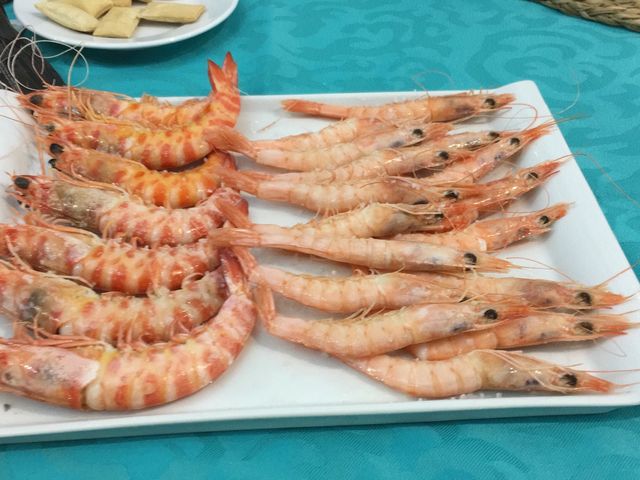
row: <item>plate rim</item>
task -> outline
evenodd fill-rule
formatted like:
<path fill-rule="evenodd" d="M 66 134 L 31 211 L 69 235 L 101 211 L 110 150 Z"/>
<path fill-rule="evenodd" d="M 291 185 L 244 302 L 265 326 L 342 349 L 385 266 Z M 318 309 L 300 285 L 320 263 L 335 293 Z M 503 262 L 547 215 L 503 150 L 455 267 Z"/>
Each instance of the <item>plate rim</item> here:
<path fill-rule="evenodd" d="M 180 42 L 195 37 L 212 29 L 224 22 L 235 10 L 239 4 L 239 0 L 230 0 L 230 5 L 224 12 L 209 22 L 199 27 L 179 35 L 171 36 L 167 38 L 143 41 L 144 40 L 127 43 L 110 43 L 98 42 L 90 40 L 79 42 L 65 36 L 51 35 L 44 34 L 40 32 L 31 23 L 26 22 L 22 15 L 27 13 L 25 3 L 17 2 L 14 3 L 14 14 L 23 27 L 35 34 L 45 39 L 60 42 L 73 47 L 82 48 L 88 48 L 100 50 L 131 50 L 151 48 Z M 105 39 L 108 40 L 122 40 L 120 39 Z M 88 38 L 93 38 L 92 36 L 87 34 Z"/>

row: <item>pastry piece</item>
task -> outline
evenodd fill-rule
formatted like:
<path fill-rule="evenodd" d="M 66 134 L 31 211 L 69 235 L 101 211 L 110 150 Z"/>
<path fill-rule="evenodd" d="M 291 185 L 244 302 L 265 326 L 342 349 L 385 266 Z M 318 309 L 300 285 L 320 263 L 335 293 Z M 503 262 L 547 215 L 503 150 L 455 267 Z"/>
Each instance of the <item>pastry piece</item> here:
<path fill-rule="evenodd" d="M 34 6 L 47 17 L 57 23 L 73 30 L 84 32 L 92 32 L 98 26 L 98 20 L 83 10 L 72 5 L 64 3 L 47 1 L 39 2 Z"/>
<path fill-rule="evenodd" d="M 138 8 L 126 7 L 114 7 L 102 17 L 93 33 L 94 36 L 118 38 L 130 38 L 133 34 L 139 23 L 139 15 L 140 11 Z"/>
<path fill-rule="evenodd" d="M 194 22 L 201 16 L 205 9 L 204 5 L 186 4 L 178 4 L 158 2 L 152 1 L 148 6 L 143 9 L 140 15 L 142 19 L 160 22 L 177 23 L 190 23 Z"/>
<path fill-rule="evenodd" d="M 84 11 L 93 17 L 98 18 L 107 12 L 114 5 L 112 0 L 53 0 L 57 3 L 62 3 L 74 6 Z"/>

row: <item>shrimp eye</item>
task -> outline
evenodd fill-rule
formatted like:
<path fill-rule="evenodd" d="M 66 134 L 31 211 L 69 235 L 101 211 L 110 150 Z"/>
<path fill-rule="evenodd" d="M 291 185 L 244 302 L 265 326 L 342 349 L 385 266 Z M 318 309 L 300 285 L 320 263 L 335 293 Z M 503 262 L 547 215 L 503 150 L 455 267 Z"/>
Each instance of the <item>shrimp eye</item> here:
<path fill-rule="evenodd" d="M 42 104 L 44 100 L 43 96 L 41 94 L 38 94 L 31 96 L 29 100 L 31 104 L 38 106 L 42 105 Z"/>
<path fill-rule="evenodd" d="M 413 201 L 413 205 L 425 205 L 429 203 L 427 200 L 423 199 L 419 200 L 418 200 L 414 202 Z"/>
<path fill-rule="evenodd" d="M 412 131 L 412 135 L 422 138 L 424 136 L 424 132 L 422 129 L 418 128 L 417 128 Z"/>
<path fill-rule="evenodd" d="M 459 198 L 459 194 L 457 191 L 453 190 L 450 190 L 444 193 L 444 197 L 450 199 L 457 199 Z"/>
<path fill-rule="evenodd" d="M 471 265 L 476 265 L 478 260 L 476 255 L 472 253 L 465 253 L 463 256 L 465 263 Z"/>
<path fill-rule="evenodd" d="M 52 143 L 49 148 L 50 152 L 54 155 L 58 155 L 64 152 L 64 148 L 60 145 L 55 143 Z"/>
<path fill-rule="evenodd" d="M 550 218 L 548 216 L 544 215 L 540 217 L 539 217 L 538 221 L 543 225 L 545 225 L 549 223 L 550 222 Z"/>
<path fill-rule="evenodd" d="M 590 334 L 594 332 L 594 324 L 588 321 L 582 321 L 577 324 L 578 327 L 585 332 Z"/>
<path fill-rule="evenodd" d="M 527 179 L 536 180 L 540 177 L 539 176 L 535 171 L 532 171 L 527 173 Z"/>
<path fill-rule="evenodd" d="M 576 375 L 572 373 L 566 373 L 560 377 L 560 380 L 566 384 L 568 386 L 572 387 L 576 387 L 578 382 L 578 379 Z"/>
<path fill-rule="evenodd" d="M 591 295 L 587 292 L 579 292 L 576 296 L 576 298 L 580 304 L 588 305 L 592 305 L 592 299 Z"/>
<path fill-rule="evenodd" d="M 52 168 L 56 168 L 56 161 L 58 161 L 54 158 L 50 158 L 52 159 L 49 159 L 48 163 Z"/>
<path fill-rule="evenodd" d="M 519 146 L 521 142 L 519 138 L 518 137 L 514 137 L 509 140 L 509 144 L 512 146 Z"/>
<path fill-rule="evenodd" d="M 437 213 L 435 214 L 434 215 L 434 219 L 440 220 L 444 218 L 446 216 L 442 213 Z"/>
<path fill-rule="evenodd" d="M 26 189 L 28 188 L 30 184 L 30 180 L 28 178 L 19 176 L 14 179 L 14 185 L 19 188 L 22 189 Z"/>
<path fill-rule="evenodd" d="M 449 155 L 448 152 L 445 151 L 441 151 L 437 153 L 437 155 L 438 157 L 444 160 L 448 160 L 449 159 Z"/>
<path fill-rule="evenodd" d="M 486 107 L 490 108 L 494 108 L 497 104 L 494 98 L 486 98 L 484 101 L 483 105 Z"/>
<path fill-rule="evenodd" d="M 487 135 L 489 139 L 494 140 L 500 137 L 500 133 L 495 131 L 489 131 Z"/>
<path fill-rule="evenodd" d="M 55 125 L 52 123 L 50 123 L 43 126 L 43 127 L 47 132 L 51 133 L 55 131 Z"/>
<path fill-rule="evenodd" d="M 495 320 L 498 319 L 498 313 L 496 310 L 492 309 L 487 309 L 483 314 L 484 317 L 491 320 Z"/>

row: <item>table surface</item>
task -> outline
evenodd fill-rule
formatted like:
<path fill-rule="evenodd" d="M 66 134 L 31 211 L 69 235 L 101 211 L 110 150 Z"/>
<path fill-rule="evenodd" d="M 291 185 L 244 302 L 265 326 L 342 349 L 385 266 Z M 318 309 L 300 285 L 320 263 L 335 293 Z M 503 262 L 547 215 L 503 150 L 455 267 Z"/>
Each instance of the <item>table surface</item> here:
<path fill-rule="evenodd" d="M 538 84 L 550 108 L 561 117 L 576 117 L 560 126 L 572 150 L 589 154 L 577 158 L 630 262 L 640 260 L 640 164 L 637 158 L 640 100 L 640 34 L 569 17 L 531 2 L 514 0 L 433 1 L 243 0 L 228 20 L 208 33 L 175 45 L 131 52 L 84 51 L 91 69 L 86 86 L 136 96 L 146 93 L 159 96 L 206 95 L 205 59 L 221 60 L 227 50 L 232 52 L 239 65 L 241 91 L 251 95 L 320 92 L 400 91 L 419 89 L 479 89 L 530 78 Z M 424 424 L 231 432 L 0 446 L 0 478 L 126 479 L 131 478 L 256 478 L 283 477 L 312 478 L 370 478 L 374 477 L 465 478 L 605 478 L 614 472 L 622 475 L 640 472 L 640 406 L 599 415 L 451 422 Z M 63 56 L 51 62 L 65 76 L 71 59 Z M 73 71 L 74 80 L 85 75 L 82 66 Z"/>

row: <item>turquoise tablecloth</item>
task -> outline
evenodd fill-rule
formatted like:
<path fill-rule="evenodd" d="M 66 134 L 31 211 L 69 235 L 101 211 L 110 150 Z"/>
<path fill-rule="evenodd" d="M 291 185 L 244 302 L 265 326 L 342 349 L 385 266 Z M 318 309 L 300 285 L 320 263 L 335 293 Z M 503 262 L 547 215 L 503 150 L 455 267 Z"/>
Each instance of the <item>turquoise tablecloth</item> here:
<path fill-rule="evenodd" d="M 535 80 L 553 111 L 559 112 L 578 100 L 566 115 L 581 115 L 580 120 L 563 124 L 561 128 L 573 150 L 591 153 L 623 189 L 638 200 L 640 196 L 639 126 L 640 94 L 640 34 L 571 18 L 530 2 L 513 0 L 437 1 L 331 1 L 241 0 L 238 9 L 224 24 L 210 32 L 176 45 L 129 53 L 85 51 L 92 68 L 87 86 L 137 95 L 204 95 L 209 88 L 204 71 L 206 58 L 222 59 L 226 50 L 232 51 L 239 64 L 241 90 L 249 94 L 415 90 L 415 78 L 431 89 L 491 87 L 523 79 Z M 640 475 L 640 408 L 627 408 L 606 415 L 382 426 L 215 433 L 125 439 L 0 446 L 0 478 L 84 479 L 167 478 L 257 478 L 280 477 L 307 478 L 520 478 L 608 478 Z M 587 158 L 578 159 L 630 261 L 640 260 L 640 207 L 623 196 Z M 68 64 L 69 58 L 53 60 L 61 73 Z"/>

